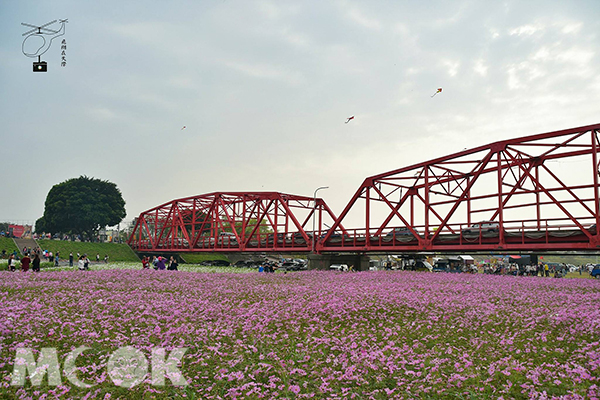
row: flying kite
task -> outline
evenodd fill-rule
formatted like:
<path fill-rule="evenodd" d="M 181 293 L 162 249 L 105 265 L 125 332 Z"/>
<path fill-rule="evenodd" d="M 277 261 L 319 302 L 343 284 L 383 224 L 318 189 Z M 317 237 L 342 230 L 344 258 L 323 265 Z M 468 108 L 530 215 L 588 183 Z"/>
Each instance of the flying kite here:
<path fill-rule="evenodd" d="M 182 130 L 186 129 L 186 126 L 184 126 L 180 129 Z"/>
<path fill-rule="evenodd" d="M 433 97 L 432 98 L 437 94 L 442 92 L 442 88 L 438 88 L 436 92 L 432 95 L 429 97 Z"/>
<path fill-rule="evenodd" d="M 345 123 L 347 124 L 349 121 L 354 119 L 354 115 L 349 117 L 348 117 Z"/>

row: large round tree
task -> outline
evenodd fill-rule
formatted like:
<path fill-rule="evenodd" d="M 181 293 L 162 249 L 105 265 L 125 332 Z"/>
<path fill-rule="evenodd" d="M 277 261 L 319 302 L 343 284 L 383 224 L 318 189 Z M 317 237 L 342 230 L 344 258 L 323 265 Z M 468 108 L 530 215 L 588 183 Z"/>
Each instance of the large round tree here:
<path fill-rule="evenodd" d="M 118 224 L 126 215 L 125 202 L 120 191 L 114 183 L 84 176 L 80 176 L 55 185 L 51 189 L 46 198 L 44 214 L 36 223 L 36 231 L 43 231 L 53 233 L 62 233 L 79 234 L 93 240 L 101 228 Z"/>

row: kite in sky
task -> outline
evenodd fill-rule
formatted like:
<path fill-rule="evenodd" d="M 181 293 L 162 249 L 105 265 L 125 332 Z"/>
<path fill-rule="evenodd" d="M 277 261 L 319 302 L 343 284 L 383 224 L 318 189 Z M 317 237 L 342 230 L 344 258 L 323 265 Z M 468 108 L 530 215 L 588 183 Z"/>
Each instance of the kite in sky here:
<path fill-rule="evenodd" d="M 184 126 L 180 129 L 182 130 L 186 129 L 186 126 Z"/>
<path fill-rule="evenodd" d="M 349 121 L 354 119 L 354 115 L 349 117 L 348 117 L 345 123 L 347 124 Z"/>
<path fill-rule="evenodd" d="M 432 98 L 437 94 L 442 92 L 442 88 L 438 88 L 436 92 L 432 95 L 429 97 L 433 97 Z"/>

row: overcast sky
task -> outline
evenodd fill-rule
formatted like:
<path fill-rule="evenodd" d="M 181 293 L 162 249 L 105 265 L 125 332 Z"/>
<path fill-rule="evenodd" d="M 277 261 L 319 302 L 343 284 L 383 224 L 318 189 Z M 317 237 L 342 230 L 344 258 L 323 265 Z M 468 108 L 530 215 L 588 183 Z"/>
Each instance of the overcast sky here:
<path fill-rule="evenodd" d="M 0 203 L 0 221 L 33 222 L 43 214 L 46 195 L 54 184 L 83 175 L 115 182 L 125 198 L 128 221 L 145 210 L 176 198 L 220 191 L 274 191 L 311 196 L 318 186 L 331 187 L 318 193 L 338 215 L 366 177 L 499 140 L 586 125 L 600 122 L 600 1 L 418 1 L 234 0 L 160 1 L 0 0 L 0 148 L 2 152 Z M 32 73 L 33 60 L 22 53 L 24 23 L 35 25 L 68 18 L 65 33 L 41 58 L 48 62 L 48 73 Z M 61 68 L 60 42 L 67 39 L 66 66 Z M 347 116 L 356 118 L 345 125 Z M 432 98 L 438 87 L 444 90 Z"/>

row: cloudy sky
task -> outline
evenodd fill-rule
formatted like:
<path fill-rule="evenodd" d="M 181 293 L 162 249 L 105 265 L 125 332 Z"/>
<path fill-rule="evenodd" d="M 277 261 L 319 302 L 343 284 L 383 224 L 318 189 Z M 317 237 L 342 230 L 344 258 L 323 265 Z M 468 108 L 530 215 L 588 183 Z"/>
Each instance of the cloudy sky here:
<path fill-rule="evenodd" d="M 120 1 L 36 0 L 0 0 L 0 148 L 2 152 L 0 221 L 33 222 L 43 214 L 46 195 L 54 184 L 83 175 L 112 181 L 123 191 L 129 221 L 141 212 L 172 199 L 217 191 L 274 191 L 311 196 L 318 186 L 331 187 L 318 193 L 338 215 L 366 177 L 498 140 L 586 125 L 600 122 L 600 1 L 508 1 L 274 0 Z M 61 67 L 60 40 L 55 41 L 41 59 L 48 62 L 48 73 L 32 73 L 33 60 L 22 53 L 24 23 L 35 25 L 68 18 L 65 31 L 67 66 Z M 431 98 L 439 86 L 443 92 Z"/>

